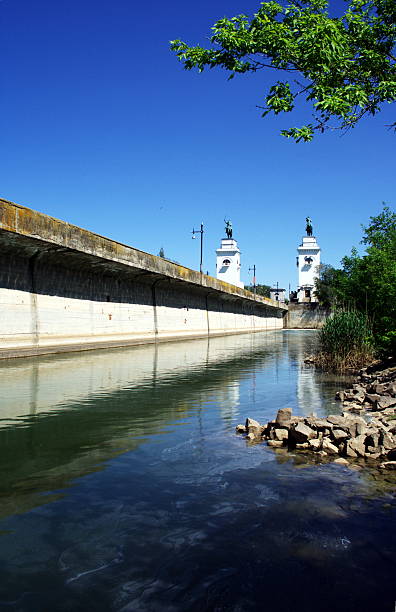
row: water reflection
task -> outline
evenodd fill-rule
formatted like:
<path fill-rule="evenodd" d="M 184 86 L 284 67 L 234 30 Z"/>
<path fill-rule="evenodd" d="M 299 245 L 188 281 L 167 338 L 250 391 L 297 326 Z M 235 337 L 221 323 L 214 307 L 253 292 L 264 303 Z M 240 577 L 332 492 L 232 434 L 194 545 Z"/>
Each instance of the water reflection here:
<path fill-rule="evenodd" d="M 315 466 L 262 445 L 250 446 L 234 433 L 234 425 L 250 415 L 262 421 L 272 418 L 278 408 L 290 405 L 295 413 L 326 413 L 338 409 L 332 397 L 340 382 L 305 367 L 300 358 L 316 341 L 316 332 L 275 332 L 132 348 L 18 360 L 0 363 L 1 465 L 0 607 L 23 611 L 64 610 L 181 611 L 259 611 L 268 604 L 279 610 L 305 611 L 315 603 L 323 610 L 337 609 L 388 609 L 393 596 L 394 500 L 386 487 L 381 492 L 373 479 L 335 465 Z"/>

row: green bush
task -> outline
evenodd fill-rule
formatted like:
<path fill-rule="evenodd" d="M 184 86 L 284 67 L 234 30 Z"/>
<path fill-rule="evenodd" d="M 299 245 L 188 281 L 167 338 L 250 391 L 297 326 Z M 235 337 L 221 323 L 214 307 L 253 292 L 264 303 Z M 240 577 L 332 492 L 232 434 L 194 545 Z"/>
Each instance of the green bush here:
<path fill-rule="evenodd" d="M 348 311 L 338 310 L 328 318 L 320 332 L 320 352 L 318 356 L 319 365 L 341 371 L 347 369 L 360 367 L 373 357 L 373 336 L 370 324 L 367 316 L 357 311 Z"/>

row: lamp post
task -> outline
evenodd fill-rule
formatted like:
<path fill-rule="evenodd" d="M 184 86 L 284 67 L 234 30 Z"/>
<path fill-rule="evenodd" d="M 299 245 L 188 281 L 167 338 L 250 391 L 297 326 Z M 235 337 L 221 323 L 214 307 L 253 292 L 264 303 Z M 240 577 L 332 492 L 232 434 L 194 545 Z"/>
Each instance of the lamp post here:
<path fill-rule="evenodd" d="M 253 271 L 253 282 L 254 294 L 256 297 L 256 267 L 254 264 L 253 267 L 248 269 L 250 271 L 254 270 Z"/>
<path fill-rule="evenodd" d="M 195 234 L 200 234 L 200 272 L 202 275 L 203 255 L 203 239 L 204 229 L 203 223 L 201 223 L 200 230 L 195 230 L 193 227 L 192 234 L 192 239 L 196 238 Z"/>

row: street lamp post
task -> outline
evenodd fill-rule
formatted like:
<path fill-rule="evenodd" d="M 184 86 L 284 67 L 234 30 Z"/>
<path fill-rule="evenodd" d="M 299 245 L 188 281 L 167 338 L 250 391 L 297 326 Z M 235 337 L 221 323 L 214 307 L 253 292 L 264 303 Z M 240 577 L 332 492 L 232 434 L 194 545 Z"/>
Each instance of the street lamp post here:
<path fill-rule="evenodd" d="M 192 234 L 192 239 L 196 238 L 195 234 L 200 234 L 200 272 L 202 275 L 203 271 L 203 240 L 204 228 L 203 223 L 201 223 L 200 230 L 195 230 L 193 227 Z"/>
<path fill-rule="evenodd" d="M 254 270 L 253 271 L 253 282 L 254 294 L 256 297 L 256 267 L 254 264 L 253 267 L 248 269 L 250 271 Z"/>

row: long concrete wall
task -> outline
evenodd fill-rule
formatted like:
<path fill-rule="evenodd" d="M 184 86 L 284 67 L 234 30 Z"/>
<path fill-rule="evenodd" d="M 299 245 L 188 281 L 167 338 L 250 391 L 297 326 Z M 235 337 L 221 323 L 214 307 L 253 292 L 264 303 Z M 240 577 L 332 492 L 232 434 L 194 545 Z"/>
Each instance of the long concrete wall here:
<path fill-rule="evenodd" d="M 267 330 L 282 328 L 287 307 L 269 299 L 254 296 L 249 292 L 155 256 L 121 244 L 0 198 L 0 357 L 10 357 L 152 342 L 183 338 Z"/>

